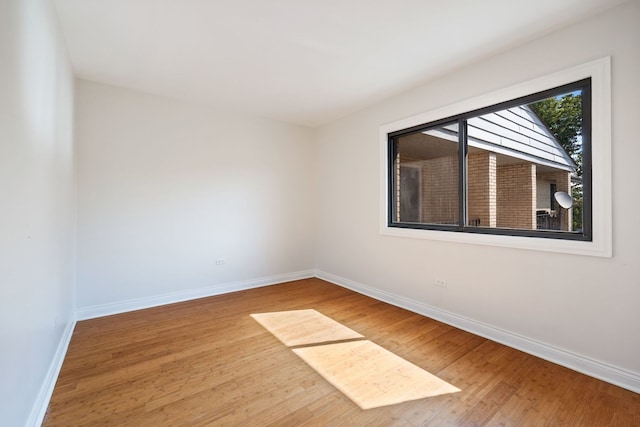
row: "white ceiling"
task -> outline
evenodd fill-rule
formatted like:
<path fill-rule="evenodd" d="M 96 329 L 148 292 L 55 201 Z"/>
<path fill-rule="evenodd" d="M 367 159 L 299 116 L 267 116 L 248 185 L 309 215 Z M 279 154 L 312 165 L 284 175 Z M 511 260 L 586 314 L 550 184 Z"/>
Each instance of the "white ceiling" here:
<path fill-rule="evenodd" d="M 623 2 L 618 0 L 137 0 L 55 0 L 75 72 L 78 77 L 152 93 L 250 113 L 287 122 L 310 126 L 322 125 L 447 72 L 516 45 Z"/>

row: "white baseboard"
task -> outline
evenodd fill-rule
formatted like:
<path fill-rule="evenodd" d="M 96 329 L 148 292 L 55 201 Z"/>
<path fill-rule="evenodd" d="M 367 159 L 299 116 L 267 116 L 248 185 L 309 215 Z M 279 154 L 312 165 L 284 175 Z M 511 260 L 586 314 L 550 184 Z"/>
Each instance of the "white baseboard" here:
<path fill-rule="evenodd" d="M 629 390 L 640 394 L 640 374 L 624 370 L 590 358 L 567 351 L 493 326 L 428 305 L 418 301 L 367 286 L 351 280 L 322 271 L 316 269 L 315 276 L 319 278 L 354 291 L 428 317 L 469 332 L 489 339 L 568 368 Z"/>
<path fill-rule="evenodd" d="M 314 277 L 314 271 L 310 270 L 295 272 L 262 278 L 216 285 L 208 287 L 171 293 L 101 305 L 80 308 L 76 310 L 76 316 L 77 320 L 84 320 L 111 315 L 170 304 L 200 298 L 244 290 L 291 281 Z"/>
<path fill-rule="evenodd" d="M 27 427 L 40 427 L 43 421 L 60 371 L 75 327 L 76 322 L 73 318 L 67 325 L 61 337 L 53 359 L 50 365 L 45 378 L 41 387 L 26 424 Z"/>

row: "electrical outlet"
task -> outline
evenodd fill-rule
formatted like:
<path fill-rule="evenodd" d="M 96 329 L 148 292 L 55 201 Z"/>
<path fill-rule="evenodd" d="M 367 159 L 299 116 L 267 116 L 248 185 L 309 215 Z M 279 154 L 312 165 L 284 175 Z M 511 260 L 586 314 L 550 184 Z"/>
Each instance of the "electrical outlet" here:
<path fill-rule="evenodd" d="M 447 288 L 447 281 L 444 279 L 436 279 L 435 281 L 435 285 L 440 287 Z"/>
<path fill-rule="evenodd" d="M 225 258 L 217 258 L 216 261 L 216 265 L 222 265 L 226 263 L 226 262 Z"/>

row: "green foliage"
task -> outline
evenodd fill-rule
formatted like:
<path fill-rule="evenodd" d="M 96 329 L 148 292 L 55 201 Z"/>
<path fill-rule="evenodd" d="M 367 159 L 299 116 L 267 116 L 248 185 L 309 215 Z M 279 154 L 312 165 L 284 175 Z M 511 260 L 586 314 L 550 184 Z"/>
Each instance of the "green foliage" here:
<path fill-rule="evenodd" d="M 573 160 L 577 166 L 576 175 L 582 177 L 582 149 L 579 137 L 582 131 L 582 99 L 581 95 L 568 94 L 564 96 L 550 98 L 528 105 L 539 117 L 567 153 Z M 582 208 L 583 204 L 582 191 L 582 185 L 574 185 L 571 190 L 571 194 L 574 200 L 573 206 L 572 227 L 573 230 L 578 230 L 582 228 Z"/>
<path fill-rule="evenodd" d="M 581 177 L 582 165 L 581 147 L 578 136 L 581 135 L 582 125 L 582 99 L 581 95 L 569 94 L 559 98 L 555 97 L 546 99 L 529 105 L 547 127 L 578 167 L 577 175 Z"/>
<path fill-rule="evenodd" d="M 583 225 L 582 221 L 583 211 L 583 198 L 582 185 L 572 187 L 571 194 L 574 200 L 573 206 L 572 221 L 572 230 L 578 230 L 582 229 Z"/>

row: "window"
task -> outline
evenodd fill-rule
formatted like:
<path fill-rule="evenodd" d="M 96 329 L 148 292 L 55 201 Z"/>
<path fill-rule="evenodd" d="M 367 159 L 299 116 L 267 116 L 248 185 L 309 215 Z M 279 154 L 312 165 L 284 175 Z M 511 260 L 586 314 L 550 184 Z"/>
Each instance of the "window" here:
<path fill-rule="evenodd" d="M 381 126 L 381 233 L 388 235 L 611 257 L 611 235 L 610 58 L 605 58 L 387 125 Z"/>
<path fill-rule="evenodd" d="M 590 213 L 590 133 L 591 80 L 585 79 L 567 85 L 448 118 L 388 134 L 390 213 L 388 226 L 586 240 L 591 240 Z"/>

